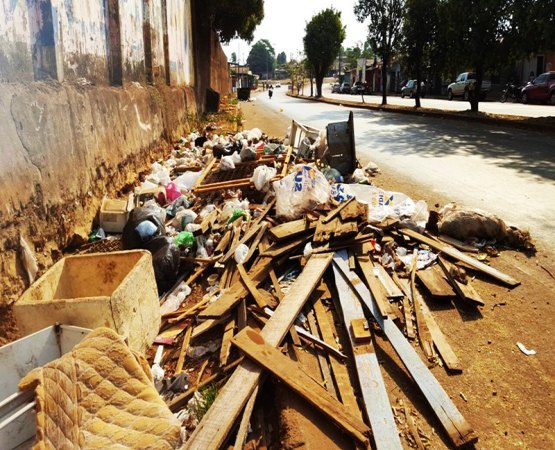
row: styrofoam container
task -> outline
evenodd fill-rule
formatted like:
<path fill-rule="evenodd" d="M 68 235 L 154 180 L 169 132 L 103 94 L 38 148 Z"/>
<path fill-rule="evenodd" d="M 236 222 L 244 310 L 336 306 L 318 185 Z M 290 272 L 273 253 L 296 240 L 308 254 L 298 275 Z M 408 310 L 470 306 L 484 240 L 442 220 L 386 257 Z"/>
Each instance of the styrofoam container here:
<path fill-rule="evenodd" d="M 124 227 L 127 222 L 130 212 L 133 208 L 134 204 L 133 195 L 132 193 L 127 200 L 110 199 L 106 197 L 103 198 L 100 211 L 100 226 L 105 232 L 112 233 L 122 233 Z"/>

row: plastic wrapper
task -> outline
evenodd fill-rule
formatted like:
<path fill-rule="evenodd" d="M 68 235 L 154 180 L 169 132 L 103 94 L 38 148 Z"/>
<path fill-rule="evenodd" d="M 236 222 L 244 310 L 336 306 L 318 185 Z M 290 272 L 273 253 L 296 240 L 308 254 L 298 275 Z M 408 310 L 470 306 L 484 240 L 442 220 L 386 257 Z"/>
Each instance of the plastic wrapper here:
<path fill-rule="evenodd" d="M 312 210 L 319 206 L 327 204 L 330 198 L 330 185 L 323 174 L 318 170 L 307 165 L 297 165 L 294 171 L 290 174 L 282 179 L 273 183 L 273 187 L 276 195 L 276 211 L 277 215 L 290 220 L 300 218 L 305 211 Z"/>
<path fill-rule="evenodd" d="M 197 172 L 187 171 L 173 180 L 173 183 L 178 187 L 181 192 L 184 190 L 191 190 L 202 172 L 201 171 Z"/>
<path fill-rule="evenodd" d="M 38 270 L 38 265 L 37 260 L 23 236 L 20 235 L 19 243 L 21 248 L 22 260 L 24 264 L 24 267 L 27 273 L 29 284 L 31 284 L 35 281 Z"/>
<path fill-rule="evenodd" d="M 175 291 L 167 297 L 165 302 L 161 305 L 160 309 L 160 313 L 163 315 L 176 311 L 181 305 L 185 299 L 192 291 L 190 287 L 186 283 L 181 283 Z"/>
<path fill-rule="evenodd" d="M 174 243 L 179 246 L 190 247 L 194 245 L 195 240 L 194 236 L 191 232 L 187 231 L 181 231 L 174 239 Z"/>
<path fill-rule="evenodd" d="M 245 260 L 246 256 L 247 256 L 249 251 L 249 247 L 245 244 L 241 244 L 237 246 L 237 247 L 234 254 L 234 258 L 237 264 L 242 264 Z"/>

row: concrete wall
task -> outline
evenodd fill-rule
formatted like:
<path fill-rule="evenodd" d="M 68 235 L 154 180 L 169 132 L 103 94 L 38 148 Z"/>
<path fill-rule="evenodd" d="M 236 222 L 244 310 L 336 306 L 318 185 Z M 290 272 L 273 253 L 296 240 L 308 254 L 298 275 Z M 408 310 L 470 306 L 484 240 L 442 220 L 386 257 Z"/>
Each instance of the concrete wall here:
<path fill-rule="evenodd" d="M 31 55 L 31 51 L 29 17 L 26 0 L 0 0 L 0 82 L 13 81 L 31 81 L 33 78 L 33 69 Z"/>
<path fill-rule="evenodd" d="M 16 83 L 0 84 L 0 133 L 2 137 L 0 160 L 0 263 L 2 274 L 0 281 L 0 303 L 15 300 L 28 284 L 23 268 L 18 242 L 20 233 L 25 238 L 38 259 L 41 272 L 61 256 L 61 251 L 73 242 L 87 237 L 104 193 L 113 195 L 136 182 L 138 174 L 146 170 L 152 161 L 167 154 L 170 143 L 188 129 L 188 119 L 196 114 L 195 95 L 192 88 L 147 87 L 133 86 L 122 88 L 90 86 L 77 86 L 48 82 L 35 82 L 27 85 Z"/>
<path fill-rule="evenodd" d="M 120 21 L 123 77 L 124 81 L 130 81 L 145 82 L 145 55 L 143 31 L 143 0 L 119 0 L 119 7 Z"/>
<path fill-rule="evenodd" d="M 171 85 L 189 84 L 194 84 L 193 60 L 192 41 L 192 31 L 191 0 L 167 0 L 168 28 L 168 40 L 169 60 L 170 82 Z"/>

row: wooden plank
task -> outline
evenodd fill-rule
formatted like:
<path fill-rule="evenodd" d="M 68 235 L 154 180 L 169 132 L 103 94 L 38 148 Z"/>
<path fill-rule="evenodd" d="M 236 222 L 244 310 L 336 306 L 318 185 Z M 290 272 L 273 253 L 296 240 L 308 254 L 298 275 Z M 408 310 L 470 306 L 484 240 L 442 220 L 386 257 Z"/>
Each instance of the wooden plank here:
<path fill-rule="evenodd" d="M 374 270 L 375 274 L 382 284 L 385 290 L 388 297 L 394 299 L 401 298 L 405 295 L 394 282 L 389 274 L 384 267 L 379 264 L 374 265 Z"/>
<path fill-rule="evenodd" d="M 432 314 L 424 299 L 420 304 L 422 311 L 422 313 L 425 319 L 434 344 L 447 369 L 454 372 L 462 372 L 463 370 L 460 362 L 457 356 L 448 342 Z"/>
<path fill-rule="evenodd" d="M 249 426 L 250 420 L 254 407 L 257 395 L 258 395 L 259 386 L 256 386 L 255 390 L 249 399 L 246 405 L 242 416 L 237 434 L 234 445 L 233 450 L 242 450 L 246 440 L 248 433 Z"/>
<path fill-rule="evenodd" d="M 268 233 L 273 241 L 279 242 L 284 240 L 288 240 L 301 234 L 307 231 L 312 230 L 316 228 L 316 222 L 310 222 L 304 219 L 289 221 L 271 228 Z"/>
<path fill-rule="evenodd" d="M 416 275 L 429 292 L 432 295 L 436 297 L 452 297 L 456 295 L 452 287 L 445 278 L 443 270 L 437 265 L 434 265 L 424 270 L 418 270 Z"/>
<path fill-rule="evenodd" d="M 351 329 L 352 333 L 354 339 L 357 343 L 370 342 L 372 337 L 370 329 L 368 322 L 365 318 L 361 318 L 357 319 L 353 319 L 350 324 Z"/>
<path fill-rule="evenodd" d="M 465 284 L 455 279 L 452 275 L 452 269 L 451 269 L 454 265 L 439 256 L 438 261 L 439 266 L 442 268 L 443 272 L 451 284 L 451 285 L 459 297 L 463 300 L 475 305 L 480 306 L 485 306 L 485 303 L 478 292 L 474 289 L 470 283 Z"/>
<path fill-rule="evenodd" d="M 317 351 L 316 353 L 320 368 L 323 380 L 324 380 L 326 389 L 336 400 L 338 397 L 332 377 L 328 361 L 326 356 Z M 318 336 L 318 328 L 313 309 L 307 313 L 307 318 L 310 330 L 313 335 Z"/>
<path fill-rule="evenodd" d="M 304 369 L 265 341 L 262 335 L 247 327 L 233 338 L 233 344 L 237 346 L 249 357 L 276 376 L 335 423 L 364 445 L 368 445 L 368 435 L 371 431 L 366 424 L 354 416 L 338 401 L 327 391 L 309 376 Z"/>
<path fill-rule="evenodd" d="M 472 253 L 477 253 L 479 252 L 478 248 L 475 247 L 470 245 L 467 245 L 463 242 L 452 237 L 444 235 L 440 235 L 439 234 L 438 239 L 445 243 L 450 245 L 456 248 L 461 251 Z"/>
<path fill-rule="evenodd" d="M 366 222 L 368 219 L 368 204 L 357 202 L 359 201 L 355 201 L 350 203 L 340 212 L 340 216 L 343 221 L 348 220 L 356 220 L 361 219 L 360 222 Z"/>
<path fill-rule="evenodd" d="M 259 228 L 259 232 L 249 246 L 249 250 L 243 262 L 243 264 L 244 264 L 248 263 L 257 249 L 261 240 L 264 236 L 266 232 L 268 227 L 268 223 L 267 222 L 263 222 L 261 227 Z"/>
<path fill-rule="evenodd" d="M 357 275 L 349 270 L 346 262 L 347 258 L 345 250 L 334 254 L 334 271 L 337 280 L 343 280 L 342 288 L 338 288 L 340 292 L 355 290 L 387 337 L 398 355 L 432 408 L 445 429 L 452 442 L 456 447 L 465 445 L 478 440 L 473 430 L 456 407 L 448 395 L 397 327 L 390 319 L 382 317 L 375 301 L 370 292 L 360 280 Z M 349 280 L 350 286 L 346 283 L 345 279 Z"/>
<path fill-rule="evenodd" d="M 373 346 L 367 343 L 361 344 L 354 339 L 353 330 L 349 325 L 353 320 L 365 318 L 361 302 L 335 267 L 334 266 L 335 281 L 344 322 L 346 326 L 354 357 L 356 370 L 367 415 L 370 422 L 375 443 L 377 449 L 403 449 L 401 443 L 390 403 L 380 369 L 377 357 L 373 350 Z"/>
<path fill-rule="evenodd" d="M 200 336 L 214 327 L 220 325 L 224 323 L 229 319 L 229 315 L 225 315 L 216 319 L 208 319 L 203 321 L 198 325 L 194 327 L 192 334 L 191 339 L 194 339 Z"/>
<path fill-rule="evenodd" d="M 335 346 L 332 346 L 320 339 L 315 335 L 310 333 L 300 326 L 295 325 L 294 327 L 298 335 L 305 339 L 309 342 L 316 345 L 323 350 L 334 356 L 341 361 L 347 360 L 347 356 L 336 348 Z M 266 316 L 270 318 L 272 314 L 273 316 L 273 311 L 266 307 L 263 311 Z"/>
<path fill-rule="evenodd" d="M 407 228 L 398 230 L 400 233 L 425 244 L 437 251 L 439 251 L 457 260 L 465 263 L 476 270 L 480 271 L 512 287 L 519 285 L 521 282 L 508 275 L 473 258 L 448 245 L 444 244 Z"/>
<path fill-rule="evenodd" d="M 250 278 L 242 264 L 238 264 L 237 269 L 240 275 L 242 281 L 247 289 L 255 300 L 259 307 L 262 308 L 266 307 L 268 304 L 268 299 L 264 296 L 263 292 L 258 290 L 256 284 Z"/>
<path fill-rule="evenodd" d="M 203 311 L 198 314 L 198 317 L 205 318 L 218 318 L 229 313 L 231 309 L 235 306 L 249 294 L 249 292 L 242 282 L 236 283 L 215 302 L 211 304 Z M 260 283 L 269 272 L 272 267 L 271 264 L 271 258 L 264 258 L 255 266 L 254 270 L 249 271 L 249 278 L 255 283 Z"/>
<path fill-rule="evenodd" d="M 243 329 L 247 324 L 247 317 L 246 300 L 242 300 L 239 304 L 237 310 L 237 326 L 239 331 Z"/>
<path fill-rule="evenodd" d="M 244 361 L 235 371 L 226 384 L 219 393 L 212 406 L 203 418 L 183 448 L 195 450 L 216 450 L 221 447 L 234 423 L 259 382 L 263 370 L 251 361 Z M 312 255 L 305 268 L 280 303 L 274 314 L 263 329 L 261 335 L 268 344 L 275 347 L 279 345 L 288 331 L 304 304 L 330 264 L 332 255 Z"/>
<path fill-rule="evenodd" d="M 383 316 L 387 316 L 393 319 L 396 316 L 392 306 L 389 301 L 386 294 L 385 289 L 382 284 L 375 275 L 374 268 L 374 264 L 368 256 L 358 256 L 357 259 L 363 275 L 363 277 L 374 297 Z"/>
<path fill-rule="evenodd" d="M 229 357 L 231 346 L 231 339 L 233 338 L 235 326 L 235 321 L 233 318 L 228 321 L 224 330 L 220 352 L 219 363 L 220 367 L 225 366 Z"/>
<path fill-rule="evenodd" d="M 234 256 L 235 251 L 238 246 L 247 242 L 256 235 L 263 226 L 262 224 L 257 224 L 256 226 L 252 226 L 244 235 L 241 239 L 238 239 L 239 234 L 240 230 L 240 227 L 234 227 L 234 238 L 228 251 L 220 260 L 220 263 L 224 263 Z"/>
<path fill-rule="evenodd" d="M 232 229 L 228 229 L 220 240 L 214 251 L 214 255 L 219 255 L 223 253 L 226 249 L 228 245 L 231 240 L 233 232 Z"/>
<path fill-rule="evenodd" d="M 357 417 L 361 417 L 361 412 L 354 394 L 347 367 L 339 360 L 332 356 L 329 359 L 339 393 L 341 402 Z M 323 341 L 332 346 L 336 346 L 333 332 L 324 306 L 320 299 L 317 299 L 313 305 L 316 316 Z"/>
<path fill-rule="evenodd" d="M 188 349 L 191 338 L 193 326 L 189 326 L 186 331 L 180 351 L 178 359 L 175 370 L 175 373 L 178 374 L 182 372 L 186 354 L 187 349 Z"/>
<path fill-rule="evenodd" d="M 311 239 L 311 236 L 302 236 L 304 237 L 297 238 L 289 242 L 280 243 L 272 245 L 261 253 L 261 256 L 266 256 L 275 258 L 283 255 L 289 253 L 298 247 L 300 247 Z"/>
<path fill-rule="evenodd" d="M 195 183 L 192 190 L 194 191 L 195 189 L 199 187 L 206 177 L 211 171 L 213 167 L 218 160 L 218 158 L 214 157 L 212 159 L 203 171 Z"/>
<path fill-rule="evenodd" d="M 324 224 L 325 224 L 336 218 L 338 214 L 352 202 L 355 200 L 355 197 L 351 197 L 350 199 L 345 202 L 342 203 L 320 220 Z"/>
<path fill-rule="evenodd" d="M 410 339 L 416 339 L 416 331 L 414 325 L 412 313 L 412 306 L 408 295 L 403 297 L 403 311 L 407 337 Z"/>

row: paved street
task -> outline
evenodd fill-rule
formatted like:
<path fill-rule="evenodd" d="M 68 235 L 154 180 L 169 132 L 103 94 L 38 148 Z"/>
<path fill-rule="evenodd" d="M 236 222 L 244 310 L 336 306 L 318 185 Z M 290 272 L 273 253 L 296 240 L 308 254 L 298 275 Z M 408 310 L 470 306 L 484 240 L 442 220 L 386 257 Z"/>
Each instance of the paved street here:
<path fill-rule="evenodd" d="M 481 102 L 479 108 L 481 112 L 522 116 L 529 117 L 536 117 L 555 116 L 555 105 L 537 104 L 525 104 L 508 102 L 504 103 L 492 100 L 498 100 L 492 96 L 486 102 Z M 451 111 L 465 111 L 470 109 L 470 104 L 457 98 L 450 101 L 446 99 L 424 98 L 421 102 L 422 107 L 433 108 Z M 356 95 L 331 93 L 331 89 L 329 83 L 323 85 L 323 96 L 335 99 L 344 99 L 353 102 L 362 102 L 362 96 Z M 403 98 L 396 96 L 388 96 L 388 103 L 393 105 L 414 106 L 415 100 L 407 97 Z M 381 104 L 381 95 L 373 95 L 369 96 L 364 96 L 364 102 Z M 305 93 L 309 91 L 310 87 L 305 87 Z"/>
<path fill-rule="evenodd" d="M 357 154 L 363 164 L 370 160 L 376 162 L 384 172 L 397 175 L 420 185 L 427 192 L 440 194 L 449 199 L 471 207 L 477 207 L 499 215 L 509 222 L 529 229 L 537 240 L 552 244 L 555 240 L 555 147 L 552 136 L 540 133 L 467 122 L 355 109 L 355 135 Z M 328 123 L 347 120 L 349 110 L 345 107 L 287 97 L 284 89 L 276 89 L 273 99 L 269 100 L 266 93 L 255 93 L 260 106 L 267 105 L 278 114 L 318 128 L 324 128 Z"/>

